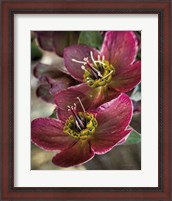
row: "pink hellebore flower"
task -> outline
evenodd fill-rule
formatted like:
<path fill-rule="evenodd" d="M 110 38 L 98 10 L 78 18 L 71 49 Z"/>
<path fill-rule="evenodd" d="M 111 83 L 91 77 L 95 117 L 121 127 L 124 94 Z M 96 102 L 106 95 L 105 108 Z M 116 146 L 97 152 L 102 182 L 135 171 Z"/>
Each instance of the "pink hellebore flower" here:
<path fill-rule="evenodd" d="M 86 162 L 92 159 L 95 154 L 103 154 L 109 151 L 116 145 L 121 143 L 124 139 L 130 132 L 128 128 L 132 115 L 132 105 L 131 101 L 127 95 L 122 94 L 117 98 L 112 100 L 102 105 L 94 110 L 88 110 L 86 111 L 79 97 L 75 98 L 77 101 L 72 106 L 68 106 L 64 112 L 58 119 L 46 118 L 39 118 L 32 121 L 31 128 L 32 135 L 31 133 L 32 142 L 37 146 L 46 150 L 61 150 L 61 152 L 57 154 L 53 157 L 52 162 L 56 165 L 63 167 L 68 167 L 81 164 Z M 88 104 L 86 108 L 89 108 Z M 66 97 L 67 99 L 70 97 Z"/>
<path fill-rule="evenodd" d="M 97 99 L 99 103 L 103 103 L 108 101 L 113 98 L 118 96 L 122 92 L 127 92 L 134 88 L 141 80 L 141 61 L 136 61 L 136 57 L 138 52 L 138 41 L 136 36 L 134 32 L 128 31 L 109 31 L 105 33 L 103 44 L 100 51 L 88 46 L 84 45 L 72 45 L 64 49 L 64 62 L 66 67 L 73 77 L 79 81 L 84 83 L 80 85 L 80 91 L 86 90 L 88 95 L 90 94 Z"/>

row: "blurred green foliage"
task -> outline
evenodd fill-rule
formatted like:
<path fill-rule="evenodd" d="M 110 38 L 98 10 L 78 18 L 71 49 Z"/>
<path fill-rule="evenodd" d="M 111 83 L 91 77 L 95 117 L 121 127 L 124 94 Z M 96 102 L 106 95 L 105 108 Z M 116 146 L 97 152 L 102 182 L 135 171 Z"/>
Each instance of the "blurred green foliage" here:
<path fill-rule="evenodd" d="M 100 32 L 96 31 L 82 31 L 80 34 L 78 42 L 79 44 L 83 44 L 87 45 L 100 49 L 101 46 L 103 41 L 103 38 Z"/>
<path fill-rule="evenodd" d="M 31 45 L 31 60 L 34 61 L 40 59 L 42 57 L 42 53 L 39 49 L 37 45 L 34 40 L 32 40 Z"/>
<path fill-rule="evenodd" d="M 129 144 L 133 144 L 138 143 L 141 141 L 141 135 L 137 132 L 134 130 L 133 130 L 128 137 L 125 143 L 124 142 L 125 145 Z"/>

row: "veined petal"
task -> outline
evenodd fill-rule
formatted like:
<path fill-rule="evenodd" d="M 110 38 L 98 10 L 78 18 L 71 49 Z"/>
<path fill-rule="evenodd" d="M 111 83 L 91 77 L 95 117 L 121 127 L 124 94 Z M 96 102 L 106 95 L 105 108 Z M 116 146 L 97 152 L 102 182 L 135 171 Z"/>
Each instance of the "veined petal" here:
<path fill-rule="evenodd" d="M 49 118 L 39 118 L 34 120 L 33 120 L 31 124 L 31 138 L 33 143 L 39 147 L 44 149 L 47 150 L 64 150 L 69 148 L 74 145 L 77 141 L 76 139 L 68 135 L 63 132 L 63 123 L 60 121 L 55 119 Z"/>
<path fill-rule="evenodd" d="M 82 64 L 77 62 L 73 61 L 73 59 L 83 62 L 83 59 L 87 57 L 91 61 L 89 62 L 93 62 L 91 60 L 90 52 L 93 52 L 93 57 L 96 58 L 98 53 L 96 49 L 90 47 L 85 45 L 73 45 L 64 49 L 64 62 L 67 69 L 71 74 L 71 76 L 72 76 L 79 81 L 83 82 L 83 76 L 84 70 L 81 68 Z"/>
<path fill-rule="evenodd" d="M 84 94 L 85 93 L 90 89 L 86 84 L 81 84 L 79 85 L 74 86 L 67 88 L 69 89 L 63 90 L 61 91 L 54 96 L 54 100 L 56 105 L 57 105 L 58 110 L 58 116 L 62 121 L 66 121 L 66 120 L 71 114 L 69 110 L 68 112 L 68 106 L 73 106 L 75 102 L 76 106 L 76 111 L 83 111 L 82 107 L 77 98 L 78 97 L 79 97 L 81 101 L 84 106 L 85 110 L 87 110 L 91 103 L 90 102 L 89 97 Z"/>
<path fill-rule="evenodd" d="M 126 138 L 125 137 L 132 131 L 130 130 L 122 130 L 124 131 L 120 131 L 116 133 L 117 132 L 109 133 L 104 133 L 104 135 L 98 136 L 98 135 L 94 138 L 93 139 L 91 142 L 91 147 L 94 152 L 94 153 L 99 154 L 104 154 L 111 150 L 114 146 L 118 145 L 124 141 L 122 140 Z"/>
<path fill-rule="evenodd" d="M 114 67 L 116 71 L 116 74 L 120 73 L 126 70 L 124 69 L 134 62 L 137 55 L 138 47 L 138 42 L 134 32 L 128 31 L 108 31 L 110 32 L 106 32 L 102 47 L 101 52 L 101 54 L 105 56 L 105 59 L 109 61 Z"/>
<path fill-rule="evenodd" d="M 94 157 L 94 153 L 91 149 L 90 146 L 87 141 L 78 141 L 76 144 L 67 150 L 64 151 L 58 154 L 53 157 L 52 161 L 55 165 L 63 167 L 69 167 L 82 164 L 86 162 Z"/>
<path fill-rule="evenodd" d="M 129 97 L 125 94 L 121 94 L 118 98 L 112 100 L 100 106 L 97 110 L 97 114 L 96 118 L 98 122 L 98 126 L 95 133 L 94 132 L 94 137 L 99 137 L 105 133 L 109 133 L 110 136 L 112 132 L 119 132 L 117 131 L 125 130 L 126 128 L 129 124 L 131 120 L 132 114 L 132 103 Z"/>
<path fill-rule="evenodd" d="M 90 111 L 94 110 L 102 104 L 112 99 L 117 97 L 120 93 L 121 92 L 118 92 L 113 89 L 109 89 L 102 87 L 94 88 L 90 88 L 86 83 L 70 87 L 65 90 L 63 90 L 55 95 L 54 101 L 58 108 L 58 116 L 61 120 L 65 121 L 71 113 L 67 112 L 68 105 L 70 106 L 74 104 L 75 103 L 77 107 L 76 106 L 76 111 L 83 111 L 82 107 L 77 98 L 78 97 L 79 97 L 86 111 L 88 110 Z"/>
<path fill-rule="evenodd" d="M 128 67 L 126 71 L 121 73 L 116 76 L 114 76 L 112 82 L 111 81 L 110 86 L 116 90 L 121 92 L 125 92 L 129 91 L 135 87 L 141 80 L 141 63 L 142 62 L 138 61 Z"/>

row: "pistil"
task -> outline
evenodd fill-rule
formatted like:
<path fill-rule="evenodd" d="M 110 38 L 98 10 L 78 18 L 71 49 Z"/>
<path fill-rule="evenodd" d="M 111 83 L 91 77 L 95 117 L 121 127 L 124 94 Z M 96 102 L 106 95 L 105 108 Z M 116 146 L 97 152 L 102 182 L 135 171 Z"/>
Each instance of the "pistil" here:
<path fill-rule="evenodd" d="M 94 67 L 93 66 L 89 61 L 88 58 L 84 58 L 84 60 L 89 68 L 91 69 L 93 74 L 94 74 L 94 75 L 97 80 L 99 76 L 101 79 L 102 75 L 101 72 L 97 69 Z M 96 64 L 96 63 L 95 62 L 95 64 Z"/>
<path fill-rule="evenodd" d="M 82 60 L 84 61 L 79 61 L 75 59 L 73 59 L 71 60 L 77 63 L 84 64 L 80 66 L 82 67 L 81 68 L 86 71 L 85 65 L 87 65 L 90 69 L 92 74 L 95 79 L 101 78 L 102 76 L 101 72 L 97 69 L 89 62 L 88 57 L 86 57 Z M 96 61 L 93 59 L 93 55 L 92 58 L 94 65 L 96 65 Z"/>
<path fill-rule="evenodd" d="M 114 72 L 115 74 L 115 68 L 106 60 L 104 54 L 103 56 L 97 55 L 97 60 L 94 59 L 92 50 L 90 53 L 91 63 L 88 58 L 89 57 L 85 57 L 82 62 L 75 59 L 72 59 L 74 62 L 82 64 L 80 68 L 84 70 L 83 79 L 83 81 L 87 83 L 90 87 L 94 87 L 94 88 L 107 85 L 111 82 L 113 75 Z"/>
<path fill-rule="evenodd" d="M 75 121 L 76 125 L 79 130 L 85 129 L 85 125 L 84 124 L 83 119 L 81 119 L 79 115 L 76 113 L 75 108 L 77 107 L 70 106 L 72 107 L 68 106 L 68 110 L 71 111 L 72 114 L 75 119 Z"/>
<path fill-rule="evenodd" d="M 76 109 L 76 104 L 75 102 L 73 106 L 67 106 L 69 111 L 71 112 L 71 116 L 69 116 L 65 123 L 64 130 L 64 132 L 75 138 L 82 140 L 85 140 L 92 136 L 92 135 L 95 131 L 96 128 L 98 124 L 96 119 L 93 114 L 86 112 L 86 111 L 79 97 L 77 97 L 78 100 L 83 110 L 83 112 L 77 112 Z"/>

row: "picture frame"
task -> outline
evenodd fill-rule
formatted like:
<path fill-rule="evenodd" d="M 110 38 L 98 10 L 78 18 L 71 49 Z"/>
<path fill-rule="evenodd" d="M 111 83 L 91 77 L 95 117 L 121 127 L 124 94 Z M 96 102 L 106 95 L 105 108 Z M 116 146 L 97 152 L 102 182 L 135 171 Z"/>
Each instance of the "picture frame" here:
<path fill-rule="evenodd" d="M 1 169 L 1 200 L 28 200 L 32 199 L 49 200 L 53 199 L 58 200 L 117 200 L 121 199 L 126 200 L 163 200 L 170 201 L 172 198 L 171 185 L 172 181 L 171 144 L 171 128 L 170 124 L 171 116 L 171 110 L 170 101 L 171 93 L 170 89 L 171 85 L 171 71 L 170 67 L 171 61 L 171 24 L 171 4 L 170 0 L 162 1 L 164 0 L 150 0 L 144 1 L 138 0 L 106 1 L 102 0 L 96 1 L 85 1 L 83 2 L 79 0 L 71 1 L 66 0 L 62 1 L 58 1 L 54 0 L 50 1 L 37 1 L 29 0 L 23 1 L 19 0 L 5 0 L 1 2 L 1 20 L 2 24 L 1 43 L 1 76 L 1 143 L 1 154 L 2 158 Z M 14 151 L 15 147 L 14 142 L 14 132 L 15 128 L 14 119 L 15 115 L 14 84 L 14 78 L 15 72 L 14 63 L 15 59 L 14 54 L 15 39 L 14 34 L 14 16 L 17 14 L 75 14 L 147 14 L 158 14 L 158 187 L 102 187 L 75 187 L 14 187 L 14 177 L 16 176 L 14 170 Z"/>

